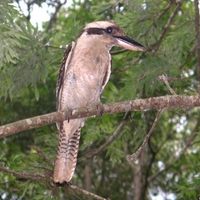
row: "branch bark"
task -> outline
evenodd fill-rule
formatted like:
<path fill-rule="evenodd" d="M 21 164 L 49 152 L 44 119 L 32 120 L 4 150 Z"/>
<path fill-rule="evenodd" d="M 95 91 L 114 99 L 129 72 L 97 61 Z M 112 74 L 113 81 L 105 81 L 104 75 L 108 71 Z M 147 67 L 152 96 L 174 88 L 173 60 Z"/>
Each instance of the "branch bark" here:
<path fill-rule="evenodd" d="M 15 134 L 16 133 L 51 124 L 62 121 L 67 120 L 92 116 L 100 116 L 104 114 L 108 114 L 121 113 L 131 111 L 136 111 L 157 110 L 161 110 L 180 109 L 185 108 L 189 109 L 193 107 L 200 107 L 200 96 L 198 95 L 189 96 L 181 95 L 166 95 L 168 96 L 154 97 L 145 99 L 141 99 L 125 101 L 121 102 L 106 104 L 102 104 L 89 106 L 84 108 L 80 108 L 74 109 L 70 111 L 60 111 L 51 113 L 22 120 L 12 123 L 6 125 L 0 126 L 0 138 Z"/>

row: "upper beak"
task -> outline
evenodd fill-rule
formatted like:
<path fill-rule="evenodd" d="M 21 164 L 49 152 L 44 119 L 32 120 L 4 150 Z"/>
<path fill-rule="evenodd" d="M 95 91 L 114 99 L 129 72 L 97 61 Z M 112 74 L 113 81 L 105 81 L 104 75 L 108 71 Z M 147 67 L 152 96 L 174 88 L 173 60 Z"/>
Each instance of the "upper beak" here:
<path fill-rule="evenodd" d="M 117 40 L 117 44 L 125 49 L 136 51 L 144 51 L 145 49 L 145 47 L 139 43 L 130 38 L 126 36 L 114 36 Z"/>

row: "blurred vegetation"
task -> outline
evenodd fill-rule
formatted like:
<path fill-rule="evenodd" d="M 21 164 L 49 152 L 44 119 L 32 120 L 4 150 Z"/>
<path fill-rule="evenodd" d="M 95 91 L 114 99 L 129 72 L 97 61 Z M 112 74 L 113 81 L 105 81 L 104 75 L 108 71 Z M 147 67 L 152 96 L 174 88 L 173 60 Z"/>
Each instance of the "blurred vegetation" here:
<path fill-rule="evenodd" d="M 180 1 L 162 0 L 156 1 L 126 0 L 122 1 L 112 0 L 96 1 L 98 0 L 73 1 L 67 9 L 63 1 L 46 1 L 46 5 L 58 11 L 55 16 L 48 22 L 43 23 L 43 29 L 39 30 L 29 22 L 36 5 L 44 9 L 44 1 L 31 1 L 15 0 L 16 5 L 26 4 L 29 10 L 27 17 L 6 0 L 1 0 L 0 5 L 0 125 L 22 119 L 55 111 L 56 100 L 55 95 L 56 82 L 64 50 L 67 45 L 78 36 L 80 30 L 86 23 L 97 20 L 112 20 L 125 29 L 128 36 L 133 38 L 148 48 L 148 52 L 144 53 L 127 51 L 113 55 L 112 74 L 101 100 L 104 103 L 166 95 L 170 94 L 164 83 L 158 80 L 158 76 L 165 74 L 170 78 L 178 78 L 170 84 L 177 94 L 193 95 L 197 93 L 198 77 L 196 73 L 197 61 L 195 51 L 196 38 L 195 25 L 194 1 Z M 138 148 L 151 127 L 156 115 L 156 111 L 132 112 L 125 121 L 125 125 L 116 139 L 104 150 L 97 155 L 87 159 L 88 152 L 92 152 L 101 146 L 117 128 L 122 121 L 124 114 L 110 115 L 88 119 L 82 131 L 79 154 L 78 163 L 72 183 L 78 186 L 89 190 L 103 197 L 115 200 L 127 199 L 140 200 L 152 199 L 159 195 L 164 195 L 163 199 L 170 199 L 168 195 L 173 193 L 174 199 L 189 200 L 196 200 L 200 195 L 200 155 L 199 150 L 200 132 L 200 118 L 198 107 L 190 110 L 181 110 L 165 111 L 155 129 L 146 147 L 136 162 L 131 167 L 126 160 L 126 155 L 134 153 Z M 1 171 L 2 167 L 21 173 L 45 174 L 52 177 L 53 163 L 56 155 L 58 140 L 55 124 L 3 138 L 0 143 L 0 199 L 86 199 L 92 199 L 70 189 L 58 188 L 48 179 L 45 184 L 41 181 L 22 178 Z M 141 189 L 139 197 L 136 192 L 137 188 Z M 137 176 L 140 175 L 139 182 L 135 182 Z M 116 51 L 120 48 L 113 48 L 112 51 Z M 180 9 L 174 12 L 180 4 Z M 86 180 L 90 180 L 89 187 Z M 170 21 L 174 13 L 174 19 Z M 90 168 L 90 174 L 86 169 Z"/>

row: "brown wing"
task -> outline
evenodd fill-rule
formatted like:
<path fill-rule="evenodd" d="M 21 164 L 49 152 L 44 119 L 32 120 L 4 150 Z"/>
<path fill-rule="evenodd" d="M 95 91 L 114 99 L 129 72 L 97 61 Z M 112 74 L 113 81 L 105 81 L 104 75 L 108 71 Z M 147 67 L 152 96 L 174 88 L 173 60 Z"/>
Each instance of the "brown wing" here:
<path fill-rule="evenodd" d="M 68 46 L 64 54 L 61 66 L 59 73 L 59 76 L 57 82 L 57 87 L 56 91 L 57 101 L 56 108 L 59 109 L 60 97 L 61 92 L 62 88 L 65 75 L 65 73 L 67 69 L 66 63 L 72 48 L 72 44 L 68 45 Z"/>

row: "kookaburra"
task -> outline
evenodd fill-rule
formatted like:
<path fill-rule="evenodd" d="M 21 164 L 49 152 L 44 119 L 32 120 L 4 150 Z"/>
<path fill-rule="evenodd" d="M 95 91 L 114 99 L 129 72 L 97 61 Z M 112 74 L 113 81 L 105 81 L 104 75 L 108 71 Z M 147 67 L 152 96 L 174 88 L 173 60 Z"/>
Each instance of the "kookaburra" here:
<path fill-rule="evenodd" d="M 68 47 L 64 55 L 57 84 L 57 111 L 71 110 L 79 107 L 83 107 L 91 105 L 96 105 L 99 103 L 101 95 L 109 79 L 111 71 L 111 56 L 109 52 L 113 46 L 119 46 L 127 50 L 140 51 L 144 51 L 144 46 L 126 36 L 122 28 L 115 24 L 107 21 L 96 21 L 86 25 L 81 32 L 76 42 L 72 42 Z M 81 129 L 84 125 L 86 118 L 81 118 L 77 119 L 72 119 L 57 123 L 57 127 L 59 131 L 59 146 L 54 168 L 54 181 L 58 183 L 69 182 L 73 175 L 76 167 L 78 150 Z"/>

